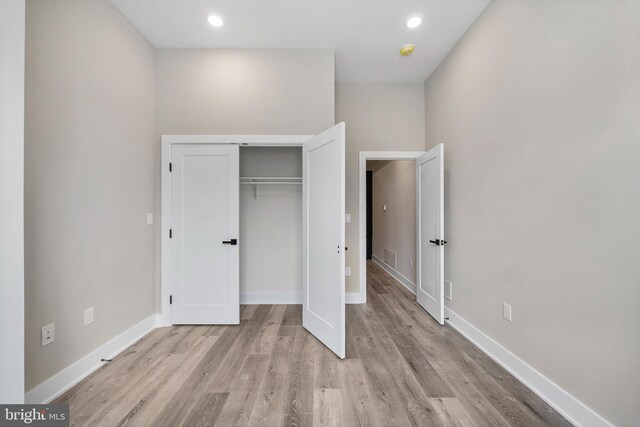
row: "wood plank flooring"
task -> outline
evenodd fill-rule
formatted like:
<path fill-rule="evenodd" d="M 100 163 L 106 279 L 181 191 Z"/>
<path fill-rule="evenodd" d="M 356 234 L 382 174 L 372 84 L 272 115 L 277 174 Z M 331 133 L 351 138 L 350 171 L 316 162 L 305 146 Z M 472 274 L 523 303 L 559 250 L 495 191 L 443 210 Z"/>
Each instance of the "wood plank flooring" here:
<path fill-rule="evenodd" d="M 241 326 L 178 326 L 155 330 L 60 397 L 56 402 L 70 404 L 71 425 L 80 426 L 396 426 L 571 426 L 568 422 L 539 398 L 450 327 L 438 325 L 415 301 L 415 297 L 374 263 L 368 263 L 368 304 L 347 306 L 347 359 L 340 360 L 301 326 L 301 305 L 246 305 L 241 307 Z"/>

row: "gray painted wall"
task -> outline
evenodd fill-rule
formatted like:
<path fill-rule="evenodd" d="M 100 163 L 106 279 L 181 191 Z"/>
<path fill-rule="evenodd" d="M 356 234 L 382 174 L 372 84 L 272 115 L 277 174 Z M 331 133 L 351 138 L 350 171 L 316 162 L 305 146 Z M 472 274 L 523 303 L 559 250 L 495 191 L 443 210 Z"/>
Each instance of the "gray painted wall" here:
<path fill-rule="evenodd" d="M 157 49 L 157 135 L 166 134 L 317 134 L 333 126 L 335 105 L 334 57 L 331 49 Z M 241 233 L 247 233 L 243 238 L 241 269 L 241 292 L 301 292 L 301 284 L 293 282 L 296 277 L 301 278 L 301 257 L 294 250 L 301 247 L 301 189 L 262 188 L 264 197 L 255 200 L 251 189 L 243 187 L 241 191 Z M 273 230 L 279 230 L 291 245 L 278 251 L 266 249 L 273 246 Z M 159 310 L 160 268 L 160 238 L 157 242 L 156 286 L 157 292 L 156 304 Z M 288 161 L 286 155 L 278 161 L 271 160 L 270 170 L 258 171 L 272 175 L 273 169 L 281 170 Z M 160 218 L 160 173 L 158 168 L 156 186 L 157 217 Z M 245 155 L 243 170 L 257 165 Z M 301 165 L 301 159 L 294 159 L 290 164 L 296 171 Z M 275 219 L 273 225 L 269 224 L 268 218 Z M 160 159 L 158 146 L 155 158 Z M 274 280 L 264 281 L 270 275 Z"/>
<path fill-rule="evenodd" d="M 157 49 L 157 121 L 159 134 L 316 134 L 334 125 L 334 66 L 333 51 L 328 49 Z"/>
<path fill-rule="evenodd" d="M 446 278 L 454 284 L 453 300 L 447 306 L 616 425 L 633 426 L 640 420 L 640 139 L 640 3 L 631 1 L 531 0 L 494 0 L 426 83 L 426 148 L 445 142 Z M 513 323 L 502 320 L 502 302 L 512 304 Z"/>
<path fill-rule="evenodd" d="M 385 248 L 396 253 L 396 270 L 415 285 L 416 279 L 416 162 L 412 160 L 398 160 L 387 162 L 373 173 L 373 254 L 381 260 L 385 260 Z M 383 210 L 386 204 L 387 210 Z"/>
<path fill-rule="evenodd" d="M 154 229 L 146 224 L 146 213 L 154 210 L 154 158 L 156 154 L 154 52 L 152 47 L 108 0 L 58 0 L 54 2 L 29 0 L 27 4 L 25 173 L 26 327 L 26 386 L 28 390 L 153 313 Z M 40 346 L 40 327 L 53 322 L 56 326 L 55 341 L 44 348 Z M 94 305 L 95 323 L 83 327 L 83 310 Z"/>
<path fill-rule="evenodd" d="M 24 399 L 24 248 L 23 230 L 24 124 L 24 78 L 25 4 L 23 0 L 0 0 L 0 92 L 0 347 L 0 403 L 23 403 Z"/>
<path fill-rule="evenodd" d="M 351 292 L 359 292 L 359 219 L 358 196 L 359 152 L 380 150 L 393 151 L 424 151 L 424 85 L 420 83 L 350 83 L 338 82 L 336 86 L 336 122 L 346 122 L 346 211 L 352 215 L 352 222 L 346 225 L 346 241 L 349 249 L 346 255 L 346 265 L 352 267 L 352 276 L 346 278 L 346 291 Z"/>

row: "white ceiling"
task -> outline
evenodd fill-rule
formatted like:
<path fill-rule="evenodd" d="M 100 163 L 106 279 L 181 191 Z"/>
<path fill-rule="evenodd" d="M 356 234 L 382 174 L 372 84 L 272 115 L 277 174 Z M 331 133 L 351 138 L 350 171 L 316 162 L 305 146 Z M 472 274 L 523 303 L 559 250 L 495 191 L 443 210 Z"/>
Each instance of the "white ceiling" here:
<path fill-rule="evenodd" d="M 330 48 L 335 50 L 336 76 L 337 81 L 425 81 L 486 6 L 490 0 L 111 0 L 148 39 L 157 48 Z M 415 29 L 406 28 L 405 21 L 408 15 L 420 12 L 424 17 L 422 25 Z M 208 24 L 207 16 L 215 13 L 224 19 L 224 26 L 216 29 Z M 416 46 L 415 53 L 409 57 L 400 57 L 399 48 L 408 42 Z"/>

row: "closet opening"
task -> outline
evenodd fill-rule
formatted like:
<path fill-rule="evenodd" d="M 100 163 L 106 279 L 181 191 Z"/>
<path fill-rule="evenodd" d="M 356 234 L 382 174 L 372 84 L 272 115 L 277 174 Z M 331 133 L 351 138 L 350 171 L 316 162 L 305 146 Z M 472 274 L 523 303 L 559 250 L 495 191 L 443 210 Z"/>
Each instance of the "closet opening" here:
<path fill-rule="evenodd" d="M 241 243 L 240 248 L 240 304 L 254 304 L 275 303 L 302 304 L 302 147 L 266 147 L 240 146 L 240 195 L 239 202 Z"/>

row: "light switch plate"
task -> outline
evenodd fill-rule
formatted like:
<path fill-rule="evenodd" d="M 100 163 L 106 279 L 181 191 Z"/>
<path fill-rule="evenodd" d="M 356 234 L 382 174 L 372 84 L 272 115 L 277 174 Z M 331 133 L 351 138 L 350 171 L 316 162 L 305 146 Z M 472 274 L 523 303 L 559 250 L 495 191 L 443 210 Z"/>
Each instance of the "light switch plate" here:
<path fill-rule="evenodd" d="M 351 214 L 347 213 L 345 216 L 345 222 L 347 223 L 351 223 Z"/>
<path fill-rule="evenodd" d="M 55 335 L 54 337 L 55 329 L 55 325 L 56 324 L 52 323 L 41 328 L 41 346 L 43 347 L 49 344 L 54 341 Z"/>
<path fill-rule="evenodd" d="M 351 276 L 351 267 L 346 267 L 346 273 L 345 271 L 346 276 Z"/>
<path fill-rule="evenodd" d="M 86 326 L 94 322 L 94 307 L 92 306 L 84 310 L 84 326 Z"/>
<path fill-rule="evenodd" d="M 152 225 L 153 223 L 153 213 L 147 213 L 147 225 Z"/>
<path fill-rule="evenodd" d="M 508 321 L 511 322 L 512 320 L 512 314 L 511 305 L 507 304 L 508 303 L 503 303 L 503 318 Z"/>
<path fill-rule="evenodd" d="M 444 298 L 449 299 L 447 300 L 452 300 L 452 283 L 446 280 L 444 280 Z"/>

